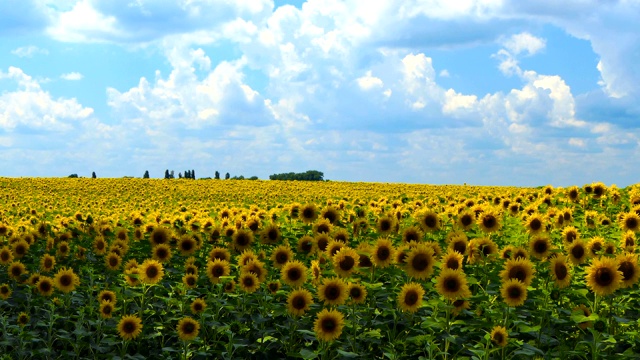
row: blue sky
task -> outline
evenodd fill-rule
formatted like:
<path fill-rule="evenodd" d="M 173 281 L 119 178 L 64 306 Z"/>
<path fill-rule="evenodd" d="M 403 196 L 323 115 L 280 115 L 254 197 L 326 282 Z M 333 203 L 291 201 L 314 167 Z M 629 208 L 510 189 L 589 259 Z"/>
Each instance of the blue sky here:
<path fill-rule="evenodd" d="M 100 177 L 141 176 L 147 169 L 153 177 L 162 177 L 166 169 L 195 169 L 198 177 L 212 176 L 216 172 L 265 178 L 274 173 L 320 170 L 331 180 L 449 184 L 578 186 L 596 181 L 623 186 L 637 183 L 640 164 L 640 30 L 640 3 L 636 1 L 549 1 L 465 0 L 349 1 L 195 0 L 155 1 L 147 0 L 11 0 L 0 2 L 0 155 L 3 165 L 0 176 L 90 176 L 93 170 Z"/>

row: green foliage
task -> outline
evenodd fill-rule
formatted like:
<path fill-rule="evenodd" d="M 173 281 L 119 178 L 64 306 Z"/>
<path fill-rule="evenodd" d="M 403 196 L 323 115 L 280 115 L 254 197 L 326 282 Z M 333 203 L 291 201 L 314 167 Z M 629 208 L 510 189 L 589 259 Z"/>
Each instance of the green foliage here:
<path fill-rule="evenodd" d="M 303 173 L 295 173 L 291 172 L 287 173 L 275 174 L 269 176 L 269 180 L 288 180 L 311 181 L 323 181 L 324 174 L 322 172 L 314 170 L 309 170 Z"/>

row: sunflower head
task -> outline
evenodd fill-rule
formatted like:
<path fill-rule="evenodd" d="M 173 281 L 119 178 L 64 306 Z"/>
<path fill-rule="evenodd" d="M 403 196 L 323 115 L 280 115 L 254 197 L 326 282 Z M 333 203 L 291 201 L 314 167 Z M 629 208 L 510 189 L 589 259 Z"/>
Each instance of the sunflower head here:
<path fill-rule="evenodd" d="M 555 283 L 559 288 L 564 288 L 570 285 L 571 277 L 570 266 L 567 262 L 566 258 L 563 254 L 559 254 L 551 260 L 549 266 L 550 272 Z"/>
<path fill-rule="evenodd" d="M 538 259 L 543 260 L 549 256 L 551 252 L 552 248 L 551 241 L 548 235 L 544 234 L 540 234 L 531 238 L 529 245 L 530 252 L 532 256 Z"/>
<path fill-rule="evenodd" d="M 508 343 L 508 334 L 507 329 L 501 326 L 495 326 L 492 330 L 490 334 L 491 341 L 497 346 L 502 347 L 506 346 Z"/>
<path fill-rule="evenodd" d="M 638 265 L 638 258 L 636 254 L 628 253 L 617 255 L 618 269 L 622 274 L 621 288 L 627 288 L 635 285 L 640 277 L 640 268 Z"/>
<path fill-rule="evenodd" d="M 28 314 L 24 312 L 22 312 L 18 315 L 17 322 L 20 327 L 23 327 L 30 323 L 30 318 Z"/>
<path fill-rule="evenodd" d="M 56 274 L 54 280 L 56 288 L 64 293 L 68 293 L 74 290 L 80 284 L 80 280 L 78 276 L 73 271 L 73 269 L 65 268 L 61 268 Z"/>
<path fill-rule="evenodd" d="M 163 278 L 164 274 L 164 270 L 163 265 L 159 262 L 155 260 L 151 259 L 146 259 L 139 267 L 139 273 L 140 279 L 143 283 L 150 284 L 155 284 L 159 282 Z"/>
<path fill-rule="evenodd" d="M 116 293 L 110 290 L 102 290 L 98 295 L 98 302 L 107 301 L 115 304 L 116 300 Z"/>
<path fill-rule="evenodd" d="M 466 276 L 461 270 L 455 270 L 447 268 L 444 268 L 436 278 L 436 289 L 442 296 L 451 301 L 454 301 L 461 298 L 467 298 L 471 296 L 471 293 L 468 287 Z"/>
<path fill-rule="evenodd" d="M 623 273 L 618 270 L 618 264 L 615 258 L 601 257 L 593 260 L 590 266 L 586 269 L 585 274 L 587 285 L 594 293 L 600 296 L 610 295 L 622 285 Z"/>
<path fill-rule="evenodd" d="M 53 280 L 49 277 L 45 276 L 41 276 L 37 284 L 36 283 L 36 287 L 39 293 L 43 296 L 50 296 L 53 292 L 54 288 L 54 284 Z"/>
<path fill-rule="evenodd" d="M 197 298 L 192 301 L 190 308 L 193 314 L 199 314 L 205 311 L 207 305 L 204 299 L 200 298 Z"/>
<path fill-rule="evenodd" d="M 304 254 L 305 255 L 309 255 L 313 253 L 316 247 L 315 241 L 314 238 L 308 235 L 303 235 L 298 241 L 297 247 L 298 253 Z"/>
<path fill-rule="evenodd" d="M 395 249 L 390 239 L 384 238 L 379 238 L 375 246 L 372 251 L 371 258 L 372 261 L 375 266 L 383 268 L 388 266 L 394 262 Z"/>
<path fill-rule="evenodd" d="M 200 327 L 199 322 L 192 318 L 187 316 L 178 321 L 177 327 L 176 331 L 177 329 L 178 336 L 180 340 L 187 341 L 191 341 L 195 339 L 198 335 Z"/>
<path fill-rule="evenodd" d="M 121 318 L 118 324 L 117 329 L 120 337 L 125 340 L 132 340 L 138 337 L 142 331 L 143 326 L 142 321 L 138 316 L 134 315 L 126 315 Z"/>
<path fill-rule="evenodd" d="M 335 340 L 340 337 L 344 324 L 344 318 L 343 314 L 336 310 L 330 310 L 324 309 L 318 314 L 314 324 L 314 330 L 318 339 L 322 341 L 330 342 Z"/>
<path fill-rule="evenodd" d="M 212 261 L 208 261 L 207 266 L 207 275 L 211 282 L 215 284 L 219 283 L 220 277 L 229 275 L 231 270 L 230 265 L 227 260 L 221 260 L 216 258 L 216 259 Z"/>
<path fill-rule="evenodd" d="M 346 247 L 342 247 L 333 257 L 333 264 L 335 273 L 342 277 L 350 277 L 352 273 L 356 270 L 360 257 L 356 250 Z"/>
<path fill-rule="evenodd" d="M 506 261 L 504 268 L 500 273 L 503 282 L 504 282 L 510 279 L 515 279 L 519 280 L 527 286 L 531 284 L 535 270 L 530 260 L 526 259 L 510 259 Z"/>
<path fill-rule="evenodd" d="M 242 290 L 248 293 L 252 293 L 258 290 L 260 284 L 258 276 L 254 273 L 250 272 L 243 272 L 239 279 L 239 284 Z"/>
<path fill-rule="evenodd" d="M 102 301 L 101 300 L 99 309 L 100 315 L 102 318 L 107 319 L 111 318 L 113 314 L 115 308 L 114 307 L 114 303 L 109 301 Z"/>
<path fill-rule="evenodd" d="M 5 284 L 0 285 L 0 299 L 6 300 L 11 296 L 12 292 L 12 291 L 8 284 L 4 283 Z"/>
<path fill-rule="evenodd" d="M 523 305 L 526 300 L 527 296 L 527 289 L 526 285 L 517 279 L 510 279 L 503 282 L 501 289 L 501 295 L 505 303 L 509 306 L 517 307 Z"/>
<path fill-rule="evenodd" d="M 289 285 L 294 287 L 298 286 L 302 286 L 306 281 L 307 275 L 307 269 L 305 265 L 301 262 L 297 260 L 287 262 L 282 268 L 281 271 L 281 280 L 285 283 Z"/>
<path fill-rule="evenodd" d="M 323 282 L 318 288 L 318 298 L 323 301 L 325 305 L 335 305 L 335 306 L 344 304 L 348 296 L 348 288 L 346 283 L 342 279 L 338 278 L 326 278 Z"/>
<path fill-rule="evenodd" d="M 287 308 L 288 312 L 294 316 L 300 316 L 310 309 L 310 305 L 313 304 L 313 299 L 312 295 L 308 290 L 304 289 L 298 289 L 293 291 L 288 295 L 287 300 Z"/>
<path fill-rule="evenodd" d="M 423 299 L 425 292 L 422 286 L 418 283 L 412 283 L 404 284 L 398 296 L 398 304 L 399 308 L 403 311 L 414 313 L 421 307 Z"/>

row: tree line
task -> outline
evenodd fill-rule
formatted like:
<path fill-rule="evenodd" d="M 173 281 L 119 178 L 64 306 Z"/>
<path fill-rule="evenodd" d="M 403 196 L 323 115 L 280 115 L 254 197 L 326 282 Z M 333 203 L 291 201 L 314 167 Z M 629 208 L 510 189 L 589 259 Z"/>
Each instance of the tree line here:
<path fill-rule="evenodd" d="M 294 173 L 294 172 L 275 174 L 269 176 L 269 180 L 287 180 L 310 181 L 324 181 L 324 175 L 322 172 L 315 170 L 309 170 L 302 173 Z M 178 179 L 196 179 L 195 170 L 187 170 L 183 172 L 178 172 Z M 225 180 L 258 180 L 258 176 L 253 176 L 246 178 L 242 175 L 230 177 L 232 176 L 227 172 L 224 177 Z M 164 175 L 164 179 L 176 179 L 174 170 L 166 169 Z M 144 180 L 150 178 L 149 170 L 146 170 L 143 175 Z M 215 170 L 214 179 L 220 180 L 221 176 L 219 172 Z M 78 178 L 78 174 L 70 174 L 69 178 Z M 92 178 L 97 178 L 96 173 L 92 171 Z M 210 177 L 200 178 L 203 179 L 211 179 Z"/>
<path fill-rule="evenodd" d="M 269 180 L 287 180 L 310 181 L 324 181 L 324 175 L 322 172 L 315 170 L 309 170 L 303 173 L 295 173 L 291 172 L 287 173 L 275 174 L 269 176 Z"/>

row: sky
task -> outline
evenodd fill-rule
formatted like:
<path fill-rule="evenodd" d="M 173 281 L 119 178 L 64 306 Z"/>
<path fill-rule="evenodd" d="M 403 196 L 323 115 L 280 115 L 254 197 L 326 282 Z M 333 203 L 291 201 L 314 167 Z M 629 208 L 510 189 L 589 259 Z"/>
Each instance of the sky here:
<path fill-rule="evenodd" d="M 103 177 L 142 176 L 147 169 L 153 179 L 163 177 L 166 169 L 182 172 L 193 169 L 197 177 L 213 177 L 215 171 L 264 179 L 275 173 L 321 170 L 327 180 L 344 181 L 533 186 L 566 186 L 602 182 L 623 187 L 640 181 L 640 0 L 541 0 L 537 1 L 501 0 L 310 0 L 306 1 L 238 0 L 2 0 L 0 10 L 0 177 L 60 177 L 72 174 Z"/>

